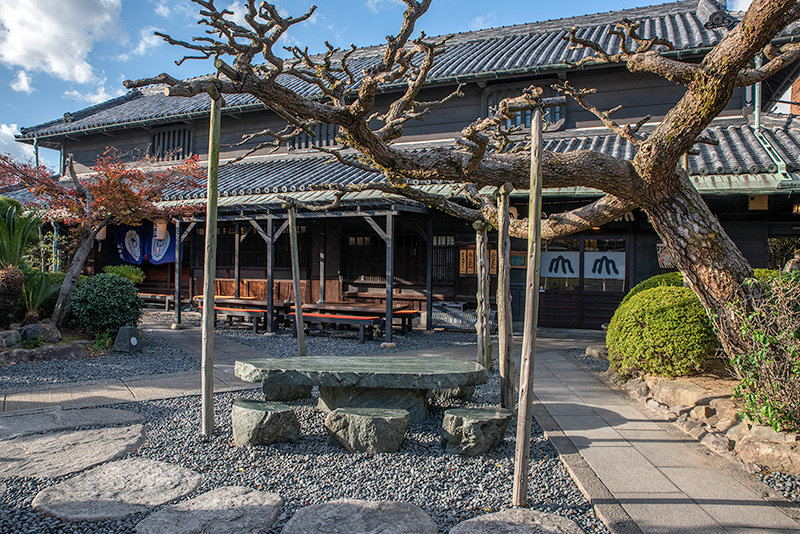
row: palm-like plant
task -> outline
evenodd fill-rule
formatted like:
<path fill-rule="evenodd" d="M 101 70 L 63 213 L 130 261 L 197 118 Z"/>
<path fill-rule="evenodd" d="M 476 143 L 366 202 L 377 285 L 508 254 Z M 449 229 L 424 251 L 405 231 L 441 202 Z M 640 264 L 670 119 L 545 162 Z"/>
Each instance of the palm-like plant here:
<path fill-rule="evenodd" d="M 47 299 L 58 291 L 60 287 L 60 283 L 51 283 L 43 272 L 36 271 L 28 273 L 22 288 L 22 299 L 26 309 L 26 313 L 22 324 L 30 324 L 38 322 L 40 318 L 39 311 L 42 305 Z"/>
<path fill-rule="evenodd" d="M 4 329 L 8 328 L 19 303 L 25 278 L 20 268 L 24 262 L 27 245 L 40 225 L 42 220 L 33 214 L 25 216 L 20 214 L 17 206 L 12 206 L 7 209 L 4 218 L 0 218 L 0 328 Z"/>

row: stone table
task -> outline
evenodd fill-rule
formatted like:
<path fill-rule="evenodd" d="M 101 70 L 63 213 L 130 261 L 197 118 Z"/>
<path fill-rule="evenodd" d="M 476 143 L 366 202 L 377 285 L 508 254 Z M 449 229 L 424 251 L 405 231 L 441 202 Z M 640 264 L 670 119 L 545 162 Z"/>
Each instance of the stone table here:
<path fill-rule="evenodd" d="M 427 417 L 427 391 L 433 389 L 451 389 L 482 384 L 488 382 L 488 373 L 479 363 L 436 357 L 388 357 L 384 355 L 368 356 L 268 358 L 237 361 L 235 367 L 235 375 L 244 381 L 268 384 L 317 385 L 320 392 L 319 407 L 327 412 L 340 407 L 386 408 L 404 409 L 409 411 L 411 422 L 420 422 Z"/>

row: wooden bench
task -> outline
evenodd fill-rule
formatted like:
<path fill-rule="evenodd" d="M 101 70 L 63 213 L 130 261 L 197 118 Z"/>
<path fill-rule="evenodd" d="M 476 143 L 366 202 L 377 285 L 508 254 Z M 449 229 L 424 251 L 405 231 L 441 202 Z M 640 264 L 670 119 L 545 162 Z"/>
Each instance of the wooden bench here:
<path fill-rule="evenodd" d="M 159 306 L 163 304 L 165 311 L 169 311 L 170 306 L 174 304 L 174 295 L 161 294 L 141 292 L 137 292 L 138 295 L 142 300 L 144 304 L 158 304 Z"/>
<path fill-rule="evenodd" d="M 421 313 L 417 310 L 401 310 L 393 312 L 393 319 L 396 318 L 400 319 L 401 323 L 401 334 L 405 334 L 408 332 L 412 331 L 412 322 L 414 318 L 420 317 Z"/>
<path fill-rule="evenodd" d="M 304 323 L 314 324 L 318 324 L 322 327 L 327 324 L 357 326 L 359 330 L 359 343 L 363 344 L 366 338 L 364 333 L 368 327 L 369 338 L 372 339 L 375 326 L 381 326 L 382 322 L 381 318 L 377 316 L 360 316 L 338 315 L 311 313 L 302 313 Z M 292 333 L 296 336 L 296 313 L 287 313 L 287 319 L 292 321 Z"/>
<path fill-rule="evenodd" d="M 258 333 L 258 328 L 259 318 L 263 318 L 265 326 L 267 320 L 266 311 L 257 309 L 250 309 L 226 307 L 220 307 L 214 306 L 214 324 L 216 327 L 218 314 L 224 315 L 228 321 L 228 324 L 232 324 L 232 317 L 239 317 L 252 319 L 253 329 L 254 333 Z M 198 308 L 202 310 L 202 305 Z"/>

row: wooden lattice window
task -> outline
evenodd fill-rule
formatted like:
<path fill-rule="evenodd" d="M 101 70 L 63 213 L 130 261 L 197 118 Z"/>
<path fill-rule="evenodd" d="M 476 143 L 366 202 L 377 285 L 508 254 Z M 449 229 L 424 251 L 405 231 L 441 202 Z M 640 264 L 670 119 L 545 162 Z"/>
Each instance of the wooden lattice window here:
<path fill-rule="evenodd" d="M 188 128 L 185 127 L 181 128 L 174 128 L 155 131 L 152 134 L 148 152 L 149 156 L 157 161 L 177 161 L 186 159 L 192 155 L 192 131 Z"/>

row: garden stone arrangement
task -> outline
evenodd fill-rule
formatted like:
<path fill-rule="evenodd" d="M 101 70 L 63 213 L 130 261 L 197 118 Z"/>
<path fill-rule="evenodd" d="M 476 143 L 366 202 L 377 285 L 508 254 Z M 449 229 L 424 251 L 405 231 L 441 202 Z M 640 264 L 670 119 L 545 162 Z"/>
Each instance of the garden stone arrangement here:
<path fill-rule="evenodd" d="M 197 396 L 124 404 L 121 409 L 64 410 L 49 416 L 34 414 L 0 417 L 0 448 L 21 437 L 53 438 L 64 433 L 115 433 L 129 436 L 128 448 L 98 466 L 83 468 L 71 474 L 3 475 L 0 484 L 7 486 L 0 496 L 0 532 L 149 534 L 202 532 L 245 533 L 313 532 L 314 523 L 337 518 L 349 534 L 374 532 L 377 520 L 385 533 L 446 533 L 460 522 L 509 508 L 513 467 L 513 432 L 506 431 L 496 449 L 474 457 L 446 453 L 440 442 L 444 406 L 434 403 L 430 418 L 409 426 L 397 453 L 350 453 L 330 441 L 324 413 L 316 408 L 317 392 L 310 398 L 286 401 L 301 425 L 298 442 L 244 447 L 234 446 L 231 412 L 237 398 L 261 403 L 264 395 L 258 390 L 214 395 L 216 433 L 207 437 L 199 436 L 200 404 Z M 541 530 L 545 532 L 608 532 L 567 474 L 551 446 L 534 422 L 531 457 L 530 506 L 545 517 L 559 516 L 574 530 Z M 487 385 L 478 386 L 472 402 L 450 401 L 448 406 L 473 409 L 496 404 L 499 377 L 493 372 Z M 38 434 L 22 436 L 14 429 L 29 423 Z M 134 436 L 144 422 L 146 437 L 142 443 Z"/>

